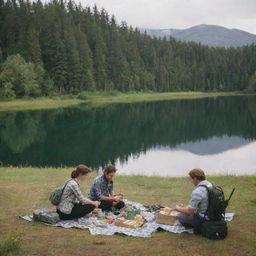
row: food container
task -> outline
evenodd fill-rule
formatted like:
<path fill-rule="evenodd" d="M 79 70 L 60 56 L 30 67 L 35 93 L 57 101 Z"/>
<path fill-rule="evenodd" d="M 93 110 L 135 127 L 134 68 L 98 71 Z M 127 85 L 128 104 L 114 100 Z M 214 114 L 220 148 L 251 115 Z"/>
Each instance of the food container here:
<path fill-rule="evenodd" d="M 142 227 L 144 224 L 144 222 L 138 222 L 134 220 L 128 220 L 124 218 L 120 217 L 121 218 L 117 218 L 115 221 L 115 225 L 121 227 L 129 228 L 133 228 L 133 229 Z"/>
<path fill-rule="evenodd" d="M 171 225 L 175 225 L 177 220 L 178 214 L 180 214 L 176 211 L 172 211 L 168 214 L 164 213 L 164 214 L 160 212 L 155 215 L 155 219 L 156 223 L 160 224 Z"/>
<path fill-rule="evenodd" d="M 163 208 L 160 212 L 161 214 L 166 215 L 170 215 L 170 214 L 172 210 L 171 208 L 167 207 Z"/>

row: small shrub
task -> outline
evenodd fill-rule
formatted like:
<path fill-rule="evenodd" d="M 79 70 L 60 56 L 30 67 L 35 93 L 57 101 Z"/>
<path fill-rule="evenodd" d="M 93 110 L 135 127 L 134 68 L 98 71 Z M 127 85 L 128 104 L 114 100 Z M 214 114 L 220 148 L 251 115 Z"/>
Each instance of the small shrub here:
<path fill-rule="evenodd" d="M 0 255 L 3 256 L 17 256 L 22 255 L 21 248 L 21 235 L 19 234 L 12 234 L 8 236 L 4 239 L 5 240 L 0 241 Z"/>
<path fill-rule="evenodd" d="M 85 100 L 89 99 L 89 97 L 88 92 L 84 92 L 86 91 L 79 93 L 77 97 L 77 98 L 81 100 Z"/>
<path fill-rule="evenodd" d="M 110 91 L 106 94 L 112 96 L 117 96 L 121 94 L 119 91 L 113 90 L 111 91 Z"/>
<path fill-rule="evenodd" d="M 73 99 L 77 98 L 76 95 L 70 94 L 64 94 L 66 95 L 62 95 L 61 94 L 60 99 L 65 100 L 69 99 Z"/>
<path fill-rule="evenodd" d="M 10 82 L 6 82 L 5 84 L 4 82 L 2 87 L 0 87 L 0 97 L 1 99 L 5 99 L 10 100 L 16 98 L 15 92 L 14 92 L 12 88 L 13 88 L 12 84 Z"/>

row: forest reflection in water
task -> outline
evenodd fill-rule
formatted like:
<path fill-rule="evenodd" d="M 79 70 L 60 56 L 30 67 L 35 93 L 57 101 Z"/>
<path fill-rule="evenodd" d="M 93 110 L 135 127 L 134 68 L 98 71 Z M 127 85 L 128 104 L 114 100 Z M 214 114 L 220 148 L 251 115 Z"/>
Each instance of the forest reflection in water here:
<path fill-rule="evenodd" d="M 7 112 L 0 112 L 0 163 L 5 166 L 11 165 L 18 166 L 22 165 L 37 166 L 74 166 L 80 163 L 84 163 L 96 169 L 109 163 L 117 164 L 121 173 L 151 174 L 177 176 L 190 168 L 203 166 L 207 170 L 224 171 L 237 166 L 240 171 L 243 166 L 243 172 L 254 172 L 256 162 L 251 155 L 256 153 L 256 96 L 237 96 L 186 100 L 178 100 L 124 104 L 112 104 L 96 107 L 86 104 L 80 105 L 76 107 L 51 110 Z M 251 150 L 241 150 L 249 146 Z M 222 157 L 216 159 L 216 154 Z"/>

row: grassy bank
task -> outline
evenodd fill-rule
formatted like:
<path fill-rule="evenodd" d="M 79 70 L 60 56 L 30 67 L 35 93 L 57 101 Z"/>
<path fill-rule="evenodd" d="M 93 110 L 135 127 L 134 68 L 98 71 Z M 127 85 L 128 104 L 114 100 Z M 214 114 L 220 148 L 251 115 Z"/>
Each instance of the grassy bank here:
<path fill-rule="evenodd" d="M 153 233 L 152 238 L 134 238 L 121 235 L 109 236 L 91 236 L 88 230 L 66 229 L 49 227 L 38 223 L 29 223 L 18 218 L 19 215 L 30 214 L 35 208 L 46 207 L 52 208 L 48 200 L 49 192 L 69 178 L 70 168 L 42 168 L 7 168 L 1 167 L 0 172 L 0 240 L 8 241 L 8 235 L 22 232 L 21 241 L 21 249 L 24 255 L 38 255 L 42 256 L 63 255 L 87 255 L 91 256 L 102 255 L 116 255 L 165 256 L 170 255 L 179 256 L 183 255 L 192 256 L 206 255 L 211 256 L 228 256 L 232 255 L 251 256 L 256 254 L 255 242 L 256 236 L 255 232 L 256 220 L 255 216 L 256 208 L 256 198 L 255 194 L 256 182 L 256 176 L 219 176 L 209 177 L 209 180 L 223 187 L 227 195 L 235 185 L 237 190 L 227 211 L 236 212 L 236 216 L 229 226 L 229 234 L 226 240 L 216 242 L 192 235 L 163 232 Z M 187 178 L 169 178 L 134 176 L 117 176 L 115 180 L 115 191 L 125 193 L 128 199 L 138 201 L 145 204 L 160 203 L 168 206 L 179 202 L 186 204 L 193 188 Z M 87 191 L 90 184 L 95 175 L 91 175 L 88 181 L 82 185 L 82 191 Z"/>
<path fill-rule="evenodd" d="M 137 93 L 133 92 L 125 93 L 115 91 L 113 92 L 84 92 L 77 95 L 71 95 L 57 96 L 49 98 L 36 98 L 20 99 L 9 101 L 0 101 L 0 111 L 21 110 L 40 109 L 44 109 L 64 107 L 75 105 L 83 103 L 90 103 L 98 105 L 100 104 L 115 103 L 128 103 L 146 101 L 155 101 L 177 99 L 188 99 L 210 97 L 226 96 L 249 95 L 243 92 L 178 92 L 158 93 L 146 92 L 141 92 Z"/>

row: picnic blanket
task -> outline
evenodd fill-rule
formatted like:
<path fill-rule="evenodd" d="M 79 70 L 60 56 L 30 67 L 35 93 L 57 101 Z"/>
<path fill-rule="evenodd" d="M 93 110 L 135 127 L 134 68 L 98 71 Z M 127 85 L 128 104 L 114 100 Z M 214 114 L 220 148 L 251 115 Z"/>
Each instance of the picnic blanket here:
<path fill-rule="evenodd" d="M 72 220 L 60 221 L 56 224 L 52 224 L 42 223 L 49 226 L 68 228 L 88 229 L 92 235 L 105 235 L 124 234 L 129 236 L 138 237 L 151 237 L 151 234 L 159 230 L 163 230 L 174 233 L 187 233 L 192 234 L 194 229 L 190 229 L 183 227 L 178 221 L 174 226 L 168 225 L 158 224 L 153 220 L 149 218 L 146 225 L 140 228 L 133 229 L 115 226 L 114 224 L 110 224 L 103 226 L 97 226 L 90 222 L 89 217 L 83 217 L 76 220 Z M 225 217 L 226 221 L 230 221 L 234 218 L 234 213 L 226 213 Z M 143 207 L 143 205 L 137 202 L 127 201 L 125 202 L 136 207 Z M 33 221 L 33 215 L 28 215 L 24 216 L 19 216 L 23 219 L 27 221 Z"/>

